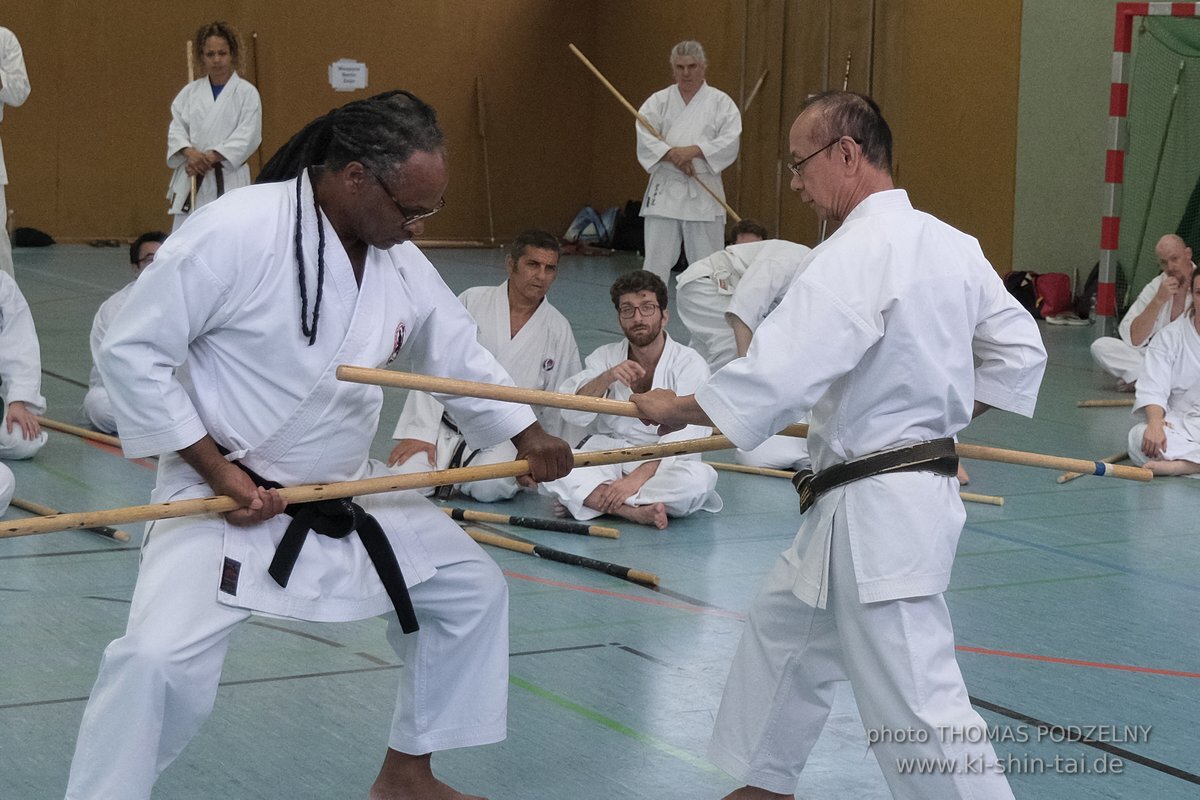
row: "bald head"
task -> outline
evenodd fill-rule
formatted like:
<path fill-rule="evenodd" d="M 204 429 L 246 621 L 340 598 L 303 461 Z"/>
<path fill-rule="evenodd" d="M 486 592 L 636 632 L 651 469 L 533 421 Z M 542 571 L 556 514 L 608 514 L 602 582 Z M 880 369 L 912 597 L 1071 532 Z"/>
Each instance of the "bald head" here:
<path fill-rule="evenodd" d="M 1164 274 L 1174 278 L 1183 286 L 1189 285 L 1193 268 L 1192 261 L 1192 251 L 1178 235 L 1172 233 L 1162 236 L 1156 245 L 1155 252 L 1160 268 Z"/>

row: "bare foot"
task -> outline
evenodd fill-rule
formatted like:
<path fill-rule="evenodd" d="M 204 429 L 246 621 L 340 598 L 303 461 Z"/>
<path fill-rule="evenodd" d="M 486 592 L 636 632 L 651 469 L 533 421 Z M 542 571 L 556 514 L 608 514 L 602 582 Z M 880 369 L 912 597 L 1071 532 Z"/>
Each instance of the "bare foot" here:
<path fill-rule="evenodd" d="M 794 794 L 780 794 L 756 787 L 745 786 L 725 796 L 724 800 L 795 800 Z"/>
<path fill-rule="evenodd" d="M 389 748 L 380 771 L 370 791 L 368 800 L 486 800 L 486 798 L 461 793 L 439 780 L 433 775 L 430 764 L 431 754 L 409 755 Z"/>
<path fill-rule="evenodd" d="M 960 485 L 963 486 L 968 485 L 970 481 L 970 477 L 964 467 L 960 463 L 957 473 L 957 479 Z"/>
<path fill-rule="evenodd" d="M 652 526 L 660 530 L 666 529 L 668 525 L 668 517 L 665 510 L 665 506 L 662 502 L 643 506 L 633 506 L 624 504 L 612 513 L 636 523 L 648 526 Z"/>
<path fill-rule="evenodd" d="M 1151 470 L 1155 475 L 1164 476 L 1180 476 L 1200 473 L 1200 464 L 1185 460 L 1150 460 L 1145 463 L 1144 467 Z"/>
<path fill-rule="evenodd" d="M 569 509 L 564 505 L 556 500 L 553 502 L 553 515 L 557 518 L 564 518 L 570 516 Z"/>

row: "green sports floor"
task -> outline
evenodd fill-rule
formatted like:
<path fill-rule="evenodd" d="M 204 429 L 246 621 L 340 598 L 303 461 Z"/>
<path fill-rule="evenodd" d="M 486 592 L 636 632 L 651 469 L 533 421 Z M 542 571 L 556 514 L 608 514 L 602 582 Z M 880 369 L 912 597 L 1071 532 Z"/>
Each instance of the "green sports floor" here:
<path fill-rule="evenodd" d="M 1018 798 L 1194 798 L 1200 796 L 1200 736 L 1200 481 L 1177 477 L 1143 483 L 1088 477 L 1059 485 L 1054 471 L 972 460 L 970 491 L 1004 497 L 1004 506 L 970 504 L 949 593 L 961 664 L 972 698 L 994 732 Z M 703 755 L 729 664 L 759 580 L 794 535 L 798 515 L 795 492 L 781 479 L 721 472 L 718 484 L 726 509 L 673 522 L 665 533 L 615 521 L 623 536 L 613 540 L 501 528 L 530 541 L 659 574 L 658 591 L 597 572 L 501 550 L 490 550 L 509 578 L 512 609 L 509 737 L 503 744 L 437 755 L 434 770 L 458 788 L 497 800 L 717 799 L 736 786 Z M 364 799 L 384 753 L 397 667 L 378 619 L 349 624 L 316 624 L 256 618 L 236 631 L 212 719 L 157 784 L 162 800 Z M 0 540 L 0 799 L 61 798 L 78 725 L 104 646 L 122 633 L 136 576 L 141 526 L 130 526 L 133 542 L 123 545 L 83 531 Z M 81 406 L 90 366 L 88 331 L 97 305 L 127 281 L 126 250 L 60 245 L 16 252 L 17 279 L 32 307 L 41 342 L 47 417 L 83 425 Z M 1131 422 L 1127 408 L 1077 409 L 1078 399 L 1118 397 L 1087 356 L 1093 328 L 1042 327 L 1050 361 L 1035 420 L 992 412 L 963 432 L 963 442 L 1094 459 L 1121 451 Z M 55 432 L 32 461 L 13 463 L 19 497 L 68 512 L 147 503 L 154 463 L 128 461 L 108 447 Z M 798 798 L 889 798 L 864 736 L 849 686 L 842 685 L 828 725 L 805 771 Z M 550 299 L 571 319 L 583 354 L 619 336 L 606 288 L 619 272 L 639 265 L 634 257 L 566 257 Z M 430 250 L 429 255 L 454 290 L 503 280 L 502 254 L 496 250 Z M 390 393 L 373 455 L 383 459 L 404 395 Z M 525 495 L 490 510 L 549 517 L 549 499 Z M 686 333 L 673 318 L 671 334 L 686 342 Z"/>

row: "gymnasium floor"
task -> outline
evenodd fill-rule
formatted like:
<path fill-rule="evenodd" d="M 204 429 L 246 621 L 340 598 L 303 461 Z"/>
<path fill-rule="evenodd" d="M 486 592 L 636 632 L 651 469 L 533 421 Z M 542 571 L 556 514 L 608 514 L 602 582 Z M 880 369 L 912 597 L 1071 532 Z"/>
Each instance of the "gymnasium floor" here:
<path fill-rule="evenodd" d="M 1200 535 L 1200 482 L 1175 477 L 1146 484 L 1087 477 L 1060 486 L 1053 471 L 969 461 L 972 491 L 1005 497 L 1004 507 L 971 504 L 949 595 L 967 688 L 997 737 L 996 748 L 1019 798 L 1194 798 L 1200 791 L 1200 752 L 1193 722 L 1200 716 Z M 786 480 L 721 472 L 724 512 L 674 521 L 665 533 L 622 523 L 620 541 L 510 529 L 528 540 L 657 573 L 663 581 L 658 592 L 602 574 L 505 551 L 490 551 L 509 577 L 512 611 L 509 737 L 503 744 L 438 755 L 434 769 L 458 788 L 497 800 L 666 798 L 715 800 L 736 786 L 703 755 L 727 670 L 757 583 L 795 533 L 796 497 Z M 382 756 L 393 703 L 396 666 L 379 620 L 325 625 L 257 618 L 236 632 L 213 716 L 189 748 L 162 776 L 155 796 L 164 800 L 365 798 Z M 121 545 L 89 533 L 69 532 L 0 541 L 0 797 L 13 800 L 61 797 L 80 717 L 104 646 L 122 632 L 135 579 L 140 526 L 132 526 L 133 544 Z M 127 280 L 126 250 L 60 245 L 16 252 L 18 280 L 33 309 L 41 341 L 48 416 L 77 424 L 89 371 L 88 332 L 96 306 Z M 1051 361 L 1034 421 L 993 411 L 964 431 L 963 442 L 1097 458 L 1124 449 L 1128 409 L 1077 409 L 1079 398 L 1114 397 L 1086 354 L 1092 328 L 1043 327 Z M 13 464 L 19 497 L 66 511 L 146 503 L 153 467 L 68 435 L 55 433 L 35 460 Z M 888 798 L 862 730 L 848 685 L 842 685 L 832 718 L 806 770 L 798 798 Z M 572 320 L 584 354 L 619 335 L 606 287 L 633 258 L 568 257 L 550 299 Z M 498 251 L 432 250 L 430 255 L 454 290 L 503 280 Z M 373 455 L 384 458 L 403 395 L 390 393 Z M 549 500 L 525 495 L 497 510 L 549 516 Z"/>

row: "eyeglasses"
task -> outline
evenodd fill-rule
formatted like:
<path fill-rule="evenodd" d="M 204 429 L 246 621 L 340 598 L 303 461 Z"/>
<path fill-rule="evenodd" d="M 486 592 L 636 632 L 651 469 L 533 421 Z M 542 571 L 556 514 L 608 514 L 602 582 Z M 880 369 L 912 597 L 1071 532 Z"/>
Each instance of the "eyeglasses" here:
<path fill-rule="evenodd" d="M 155 253 L 150 253 L 137 260 L 135 263 L 139 266 L 143 268 L 154 262 L 155 258 Z"/>
<path fill-rule="evenodd" d="M 636 313 L 642 316 L 652 316 L 660 307 L 657 303 L 647 302 L 636 306 L 632 305 L 623 305 L 618 308 L 619 318 L 626 319 L 632 319 Z"/>
<path fill-rule="evenodd" d="M 380 186 L 404 217 L 403 226 L 409 226 L 419 221 L 429 218 L 444 208 L 446 203 L 445 198 L 441 198 L 436 206 L 430 210 L 413 213 L 404 207 L 392 194 L 380 176 L 376 173 L 372 172 Z"/>
<path fill-rule="evenodd" d="M 797 177 L 801 177 L 802 169 L 803 165 L 808 161 L 836 144 L 842 139 L 839 137 L 828 144 L 807 156 L 795 162 L 788 165 L 788 169 Z"/>

